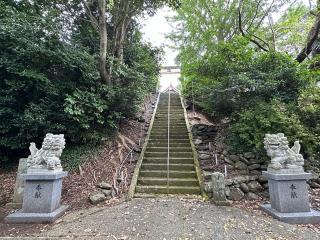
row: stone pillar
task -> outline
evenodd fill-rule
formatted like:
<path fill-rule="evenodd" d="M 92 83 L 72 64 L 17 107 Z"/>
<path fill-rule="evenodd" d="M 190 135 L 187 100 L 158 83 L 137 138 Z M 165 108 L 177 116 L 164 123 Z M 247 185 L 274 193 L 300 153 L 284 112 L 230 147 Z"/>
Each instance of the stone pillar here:
<path fill-rule="evenodd" d="M 215 172 L 211 175 L 212 182 L 213 200 L 216 205 L 221 206 L 229 206 L 231 202 L 227 201 L 225 193 L 225 182 L 223 173 Z"/>
<path fill-rule="evenodd" d="M 312 174 L 303 172 L 298 174 L 297 173 L 291 174 L 276 174 L 267 172 L 263 172 L 263 175 L 267 176 L 268 180 L 269 189 L 270 197 L 270 204 L 262 205 L 262 209 L 274 217 L 279 220 L 287 223 L 298 224 L 313 224 L 320 223 L 320 212 L 311 209 L 309 201 L 307 183 L 306 181 L 311 178 Z"/>
<path fill-rule="evenodd" d="M 47 222 L 52 222 L 62 215 L 67 210 L 68 206 L 60 205 L 61 197 L 62 185 L 62 181 L 63 177 L 67 176 L 67 172 L 63 171 L 55 172 L 54 171 L 50 172 L 34 173 L 33 172 L 25 174 L 23 176 L 25 180 L 25 186 L 23 198 L 23 204 L 22 209 L 6 217 L 5 222 L 24 223 Z"/>
<path fill-rule="evenodd" d="M 22 206 L 23 201 L 24 183 L 25 182 L 23 176 L 21 175 L 27 173 L 27 158 L 23 158 L 19 160 L 19 163 L 17 175 L 15 185 L 13 199 L 11 203 L 6 204 L 7 207 L 12 208 L 21 208 Z"/>

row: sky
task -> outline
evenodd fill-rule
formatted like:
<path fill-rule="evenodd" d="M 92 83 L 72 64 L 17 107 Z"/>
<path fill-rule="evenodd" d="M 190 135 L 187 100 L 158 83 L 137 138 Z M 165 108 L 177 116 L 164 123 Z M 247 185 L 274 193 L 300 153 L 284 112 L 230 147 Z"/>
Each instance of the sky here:
<path fill-rule="evenodd" d="M 170 45 L 170 40 L 166 39 L 165 35 L 170 33 L 173 29 L 166 19 L 166 17 L 171 17 L 175 14 L 174 11 L 169 8 L 166 7 L 159 10 L 157 14 L 154 16 L 145 20 L 144 21 L 142 31 L 144 34 L 144 38 L 145 40 L 150 42 L 154 45 L 159 47 L 163 46 Z M 165 53 L 165 60 L 163 64 L 164 65 L 166 66 L 171 65 L 175 65 L 175 64 L 174 60 L 177 54 L 178 53 L 168 47 L 164 47 Z"/>
<path fill-rule="evenodd" d="M 175 14 L 174 11 L 169 8 L 161 8 L 155 16 L 144 20 L 142 31 L 144 34 L 144 39 L 149 42 L 150 42 L 155 46 L 159 47 L 163 47 L 165 52 L 164 59 L 162 65 L 165 66 L 171 66 L 175 65 L 175 59 L 178 54 L 176 50 L 170 48 L 169 46 L 172 46 L 172 42 L 164 36 L 170 33 L 173 29 L 166 19 L 166 17 L 171 17 Z M 178 88 L 180 74 L 172 74 L 168 75 L 161 75 L 160 80 L 160 90 L 164 90 L 171 85 Z"/>

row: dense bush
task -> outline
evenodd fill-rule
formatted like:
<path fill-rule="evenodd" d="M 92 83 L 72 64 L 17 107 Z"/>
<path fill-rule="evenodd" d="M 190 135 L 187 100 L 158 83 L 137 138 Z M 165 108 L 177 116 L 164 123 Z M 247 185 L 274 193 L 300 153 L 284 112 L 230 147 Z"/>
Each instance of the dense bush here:
<path fill-rule="evenodd" d="M 1 122 L 0 127 L 1 138 L 0 142 L 1 159 L 14 155 L 21 150 L 27 149 L 30 141 L 40 142 L 46 132 L 61 132 L 67 135 L 78 134 L 78 130 L 69 127 L 73 121 L 64 111 L 63 105 L 66 94 L 71 93 L 73 89 L 80 85 L 90 86 L 96 79 L 95 66 L 95 60 L 79 46 L 73 46 L 60 41 L 58 33 L 53 31 L 54 26 L 49 24 L 45 25 L 42 19 L 19 12 L 11 8 L 2 6 L 5 10 L 0 13 L 1 22 L 0 27 L 0 115 Z"/>
<path fill-rule="evenodd" d="M 112 74 L 113 86 L 107 86 L 100 83 L 96 65 L 96 55 L 73 39 L 64 40 L 62 34 L 63 30 L 50 17 L 50 13 L 46 16 L 28 13 L 0 3 L 0 136 L 0 163 L 4 160 L 13 160 L 28 154 L 28 147 L 30 142 L 36 142 L 38 147 L 47 132 L 65 134 L 68 146 L 85 143 L 93 144 L 98 142 L 102 139 L 112 135 L 121 119 L 134 116 L 139 106 L 147 93 L 156 88 L 159 70 L 160 51 L 142 42 L 139 30 L 135 29 L 137 37 L 132 37 L 125 50 L 125 63 L 121 64 L 115 61 Z"/>
<path fill-rule="evenodd" d="M 302 144 L 302 150 L 306 157 L 313 157 L 320 158 L 319 149 L 319 123 L 320 89 L 315 87 L 315 83 L 319 77 L 317 70 L 308 69 L 306 65 L 300 65 L 289 55 L 272 51 L 263 53 L 259 52 L 254 52 L 248 42 L 239 36 L 231 40 L 216 46 L 215 50 L 209 53 L 200 60 L 196 60 L 184 73 L 183 84 L 184 94 L 190 98 L 194 95 L 196 104 L 206 113 L 217 118 L 230 118 L 230 131 L 226 142 L 237 151 L 253 151 L 265 156 L 263 145 L 263 138 L 266 133 L 273 133 L 282 132 L 288 136 L 289 140 L 299 139 Z"/>
<path fill-rule="evenodd" d="M 250 150 L 260 153 L 264 153 L 263 144 L 263 140 L 266 133 L 277 133 L 281 132 L 285 134 L 291 143 L 298 139 L 301 143 L 303 152 L 309 157 L 313 156 L 316 151 L 319 140 L 319 136 L 317 136 L 306 127 L 300 120 L 298 113 L 293 110 L 297 108 L 290 104 L 283 103 L 278 100 L 273 100 L 270 102 L 259 102 L 253 107 L 234 115 L 231 122 L 229 141 L 232 146 L 237 150 L 241 152 Z"/>
<path fill-rule="evenodd" d="M 318 87 L 310 87 L 308 88 L 303 90 L 300 95 L 298 101 L 298 105 L 302 121 L 309 127 L 315 131 L 316 133 L 320 135 L 320 88 Z"/>
<path fill-rule="evenodd" d="M 297 64 L 290 56 L 274 52 L 270 52 L 262 54 L 254 54 L 244 40 L 237 39 L 227 43 L 221 44 L 217 47 L 217 53 L 212 55 L 212 60 L 205 61 L 199 68 L 193 70 L 198 74 L 195 76 L 187 77 L 184 83 L 185 94 L 191 98 L 191 85 L 193 80 L 193 85 L 196 103 L 208 113 L 215 116 L 226 117 L 233 113 L 255 106 L 257 101 L 268 101 L 276 97 L 285 102 L 289 102 L 296 99 L 300 89 L 306 84 L 298 69 Z M 202 70 L 207 68 L 207 71 Z"/>

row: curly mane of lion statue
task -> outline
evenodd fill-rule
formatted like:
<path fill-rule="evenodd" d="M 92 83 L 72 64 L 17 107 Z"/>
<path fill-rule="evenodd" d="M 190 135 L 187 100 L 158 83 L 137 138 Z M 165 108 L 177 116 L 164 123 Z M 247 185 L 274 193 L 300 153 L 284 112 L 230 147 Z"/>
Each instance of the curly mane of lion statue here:
<path fill-rule="evenodd" d="M 48 133 L 44 139 L 42 146 L 40 150 L 37 149 L 35 143 L 31 143 L 29 148 L 31 153 L 27 159 L 27 163 L 28 169 L 37 169 L 58 170 L 62 170 L 61 162 L 60 159 L 62 152 L 65 147 L 65 142 L 64 135 L 62 134 L 56 135 L 49 133 Z"/>
<path fill-rule="evenodd" d="M 273 170 L 290 169 L 294 169 L 303 170 L 304 161 L 303 156 L 299 153 L 301 148 L 299 141 L 295 141 L 293 147 L 289 149 L 289 143 L 287 139 L 282 132 L 277 134 L 266 134 L 264 140 L 264 148 L 266 149 L 268 157 L 271 157 L 271 162 L 267 168 Z"/>

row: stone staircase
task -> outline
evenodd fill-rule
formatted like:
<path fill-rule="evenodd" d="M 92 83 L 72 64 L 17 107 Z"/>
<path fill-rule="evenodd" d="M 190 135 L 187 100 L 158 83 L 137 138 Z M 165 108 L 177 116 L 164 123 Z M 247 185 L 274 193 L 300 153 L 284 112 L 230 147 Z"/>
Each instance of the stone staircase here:
<path fill-rule="evenodd" d="M 168 139 L 168 112 L 169 92 L 161 93 L 155 117 L 150 134 L 147 146 L 144 153 L 137 180 L 134 196 L 139 197 L 147 195 L 160 194 L 194 194 L 199 195 L 201 192 L 195 165 L 193 153 L 184 116 L 184 110 L 182 106 L 179 94 L 170 91 L 170 121 L 169 142 Z M 168 152 L 168 145 L 169 147 L 169 155 Z"/>

